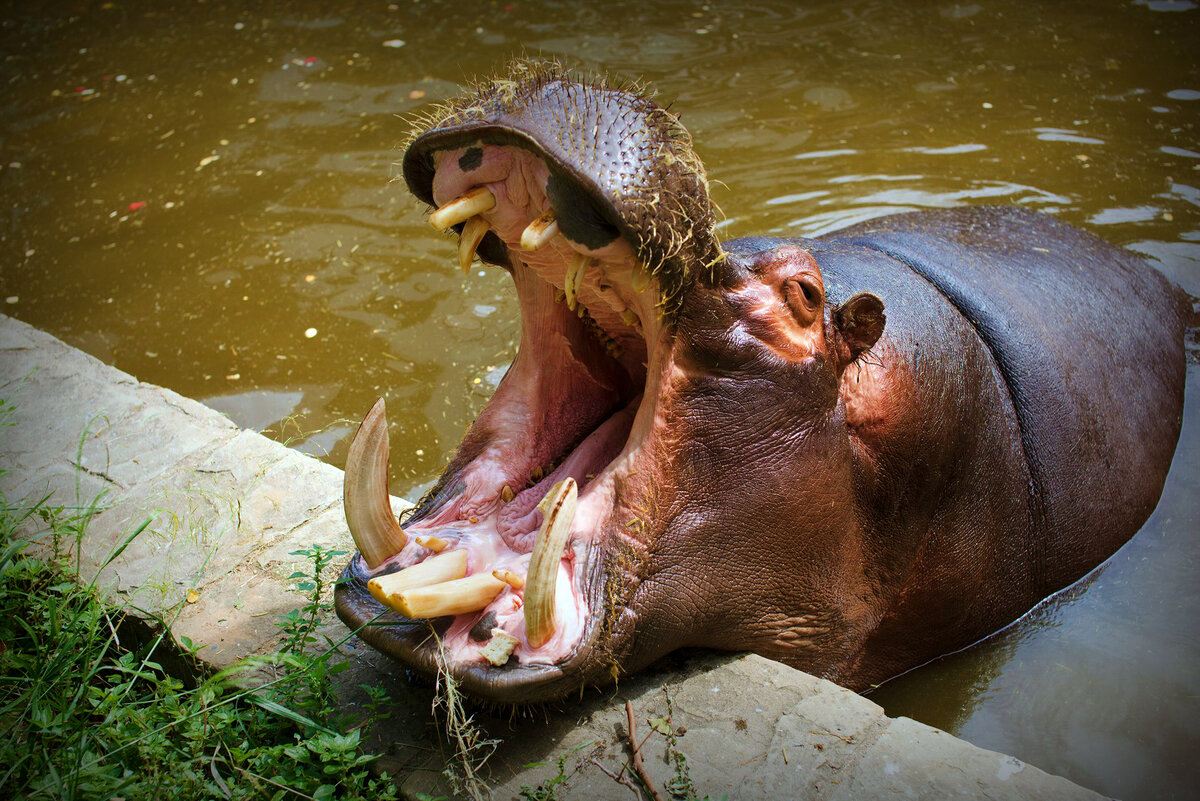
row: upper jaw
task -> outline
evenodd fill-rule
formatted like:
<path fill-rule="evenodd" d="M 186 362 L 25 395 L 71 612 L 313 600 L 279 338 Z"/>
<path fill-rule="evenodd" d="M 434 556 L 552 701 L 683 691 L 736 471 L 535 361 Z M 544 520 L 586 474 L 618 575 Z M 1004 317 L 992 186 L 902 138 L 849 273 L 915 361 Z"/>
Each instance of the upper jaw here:
<path fill-rule="evenodd" d="M 407 520 L 408 535 L 436 536 L 471 554 L 468 574 L 528 570 L 532 576 L 542 551 L 532 546 L 533 500 L 560 492 L 567 481 L 579 484 L 578 514 L 570 525 L 566 556 L 553 562 L 551 584 L 571 596 L 549 641 L 536 634 L 519 643 L 505 667 L 485 665 L 471 635 L 492 614 L 504 632 L 536 631 L 526 607 L 524 627 L 513 615 L 521 606 L 518 586 L 503 590 L 486 606 L 417 623 L 387 611 L 384 624 L 361 629 L 362 638 L 424 672 L 450 671 L 473 693 L 505 702 L 555 697 L 605 674 L 615 649 L 627 645 L 628 631 L 616 643 L 615 617 L 631 560 L 611 554 L 645 547 L 629 531 L 631 519 L 645 514 L 632 499 L 649 464 L 644 454 L 658 423 L 659 396 L 666 388 L 672 337 L 671 317 L 694 274 L 689 265 L 712 265 L 718 256 L 702 173 L 693 169 L 645 171 L 647 158 L 688 166 L 688 159 L 670 156 L 682 140 L 645 100 L 622 93 L 547 80 L 524 87 L 526 105 L 478 103 L 452 111 L 414 141 L 405 155 L 404 176 L 416 195 L 439 208 L 430 216 L 435 227 L 459 231 L 461 265 L 465 271 L 474 255 L 511 270 L 521 303 L 524 329 L 516 360 L 438 484 Z M 599 101 L 582 105 L 587 113 L 634 112 L 659 120 L 639 137 L 617 138 L 609 149 L 624 150 L 612 163 L 590 172 L 578 157 L 579 132 L 592 130 L 587 120 L 575 120 L 572 128 L 557 127 L 545 115 L 563 111 L 560 92 L 601 91 Z M 338 612 L 355 629 L 380 613 L 384 593 L 367 591 L 371 577 L 427 561 L 426 545 L 402 539 L 394 554 L 369 566 L 355 556 L 337 593 Z M 546 513 L 536 537 L 540 543 L 550 522 Z"/>
<path fill-rule="evenodd" d="M 445 202 L 451 195 L 440 195 L 435 184 L 442 167 L 434 158 L 438 152 L 458 151 L 469 157 L 461 165 L 467 173 L 478 169 L 469 150 L 478 143 L 512 147 L 529 153 L 546 166 L 545 179 L 536 183 L 562 218 L 563 233 L 585 250 L 595 250 L 614 240 L 627 242 L 636 258 L 659 283 L 661 309 L 668 319 L 676 312 L 682 292 L 698 277 L 705 277 L 723 256 L 715 235 L 715 218 L 703 168 L 691 145 L 690 136 L 675 116 L 639 93 L 608 86 L 604 80 L 576 81 L 554 65 L 516 63 L 508 75 L 486 83 L 435 111 L 410 141 L 403 160 L 403 176 L 414 196 L 434 206 Z M 499 239 L 489 236 L 480 244 L 479 254 L 485 261 L 507 266 L 508 253 Z"/>

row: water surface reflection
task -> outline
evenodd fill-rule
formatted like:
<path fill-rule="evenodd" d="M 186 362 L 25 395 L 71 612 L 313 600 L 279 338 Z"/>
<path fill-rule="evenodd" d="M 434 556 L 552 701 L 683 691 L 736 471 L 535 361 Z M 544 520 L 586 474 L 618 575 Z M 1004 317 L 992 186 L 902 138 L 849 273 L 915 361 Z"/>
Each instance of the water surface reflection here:
<path fill-rule="evenodd" d="M 389 401 L 396 493 L 419 494 L 446 461 L 511 359 L 520 326 L 505 276 L 489 268 L 458 274 L 451 240 L 431 233 L 418 206 L 391 179 L 407 127 L 402 117 L 450 96 L 471 76 L 488 73 L 519 52 L 560 57 L 580 67 L 651 80 L 692 129 L 725 216 L 721 235 L 814 235 L 883 213 L 969 203 L 1016 203 L 1059 216 L 1136 251 L 1194 295 L 1200 295 L 1199 10 L 1183 0 L 1129 3 L 895 2 L 870 1 L 697 3 L 615 0 L 595 7 L 556 0 L 468 4 L 443 0 L 265 4 L 131 0 L 123 3 L 59 2 L 51 10 L 10 3 L 0 25 L 5 93 L 0 96 L 0 185 L 10 205 L 0 233 L 2 308 L 139 377 L 209 401 L 238 420 L 340 465 L 351 425 L 381 393 Z M 1200 785 L 1200 764 L 1183 756 L 1197 747 L 1200 648 L 1191 634 L 1197 614 L 1196 402 L 1187 409 L 1189 433 L 1155 520 L 1089 585 L 1057 599 L 999 639 L 883 688 L 876 697 L 888 706 L 1116 795 L 1163 799 Z"/>

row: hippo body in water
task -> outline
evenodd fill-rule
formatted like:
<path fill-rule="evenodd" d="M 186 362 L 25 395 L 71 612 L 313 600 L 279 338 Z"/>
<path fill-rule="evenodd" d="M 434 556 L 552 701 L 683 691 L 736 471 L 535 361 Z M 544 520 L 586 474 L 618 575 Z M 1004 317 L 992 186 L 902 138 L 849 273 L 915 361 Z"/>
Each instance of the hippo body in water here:
<path fill-rule="evenodd" d="M 399 526 L 387 507 L 387 431 L 380 402 L 360 428 L 347 464 L 346 515 L 359 547 L 336 594 L 337 613 L 354 629 L 384 613 L 361 637 L 414 669 L 449 671 L 477 696 L 512 702 L 548 699 L 619 678 L 684 645 L 749 650 L 859 690 L 979 640 L 1094 568 L 1137 531 L 1157 504 L 1181 425 L 1184 375 L 1182 294 L 1136 257 L 1045 215 L 1012 208 L 958 208 L 881 217 L 817 239 L 746 238 L 718 244 L 704 172 L 676 118 L 635 91 L 571 79 L 555 69 L 525 67 L 442 108 L 412 140 L 404 158 L 404 178 L 417 197 L 434 207 L 433 226 L 458 231 L 464 271 L 475 256 L 512 274 L 524 325 L 516 359 L 435 487 Z"/>

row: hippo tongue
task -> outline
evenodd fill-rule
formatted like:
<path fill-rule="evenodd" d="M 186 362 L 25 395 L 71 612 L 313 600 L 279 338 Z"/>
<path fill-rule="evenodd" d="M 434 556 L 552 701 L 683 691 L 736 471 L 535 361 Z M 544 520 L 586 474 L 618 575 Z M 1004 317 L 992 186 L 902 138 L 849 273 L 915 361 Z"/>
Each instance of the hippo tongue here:
<path fill-rule="evenodd" d="M 619 454 L 628 438 L 641 397 L 639 396 L 628 405 L 613 415 L 583 440 L 562 462 L 557 468 L 535 485 L 523 491 L 500 511 L 497 523 L 497 531 L 507 545 L 518 553 L 529 553 L 544 516 L 537 506 L 553 485 L 568 477 L 573 478 L 582 491 L 591 479 Z"/>

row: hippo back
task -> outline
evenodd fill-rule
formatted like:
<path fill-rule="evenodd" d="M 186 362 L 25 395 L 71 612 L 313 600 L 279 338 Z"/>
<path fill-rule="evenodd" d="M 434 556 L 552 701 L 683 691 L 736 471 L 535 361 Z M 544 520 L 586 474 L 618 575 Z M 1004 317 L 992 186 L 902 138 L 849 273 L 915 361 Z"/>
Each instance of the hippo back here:
<path fill-rule="evenodd" d="M 929 282 L 970 323 L 992 356 L 1010 396 L 1029 473 L 1028 502 L 1042 553 L 1033 555 L 1034 584 L 1047 594 L 1078 578 L 1136 532 L 1157 503 L 1181 427 L 1184 377 L 1182 294 L 1142 260 L 1087 233 L 1042 214 L 1009 207 L 974 207 L 901 214 L 868 221 L 824 238 L 825 243 L 865 247 L 890 256 Z"/>

